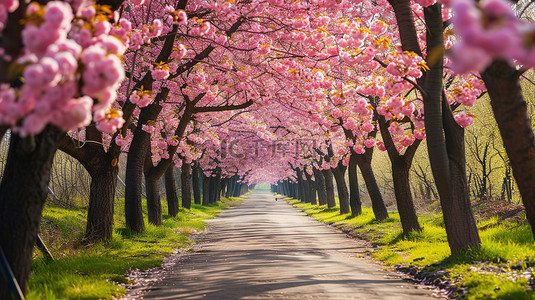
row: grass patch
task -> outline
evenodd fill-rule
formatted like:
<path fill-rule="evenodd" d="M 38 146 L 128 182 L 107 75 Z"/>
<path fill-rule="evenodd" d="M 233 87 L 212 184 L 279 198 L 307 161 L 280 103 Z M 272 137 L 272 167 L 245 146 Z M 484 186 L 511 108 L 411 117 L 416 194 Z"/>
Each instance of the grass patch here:
<path fill-rule="evenodd" d="M 289 203 L 301 209 L 307 214 L 322 222 L 330 224 L 357 238 L 367 240 L 377 247 L 370 255 L 388 266 L 403 266 L 416 267 L 425 272 L 443 270 L 447 280 L 452 280 L 459 290 L 466 290 L 464 296 L 468 299 L 535 299 L 535 294 L 529 285 L 525 275 L 531 273 L 535 264 L 535 242 L 529 225 L 521 220 L 513 220 L 505 221 L 495 217 L 477 222 L 482 243 L 480 248 L 452 255 L 448 245 L 442 215 L 438 213 L 428 213 L 418 217 L 423 231 L 403 234 L 398 212 L 389 212 L 390 218 L 380 223 L 375 220 L 372 209 L 363 207 L 361 216 L 352 217 L 348 214 L 340 215 L 338 207 L 329 208 L 289 199 Z"/>
<path fill-rule="evenodd" d="M 41 233 L 43 239 L 56 259 L 56 262 L 46 262 L 38 251 L 35 252 L 27 299 L 110 299 L 123 295 L 126 291 L 117 283 L 129 283 L 126 274 L 132 270 L 144 270 L 161 265 L 165 257 L 194 242 L 187 237 L 192 233 L 202 231 L 207 224 L 203 220 L 212 218 L 225 208 L 239 203 L 241 199 L 232 197 L 207 206 L 193 204 L 191 210 L 181 209 L 176 218 L 164 214 L 162 227 L 149 224 L 145 218 L 146 230 L 141 234 L 134 234 L 127 229 L 124 223 L 124 199 L 116 201 L 115 228 L 111 241 L 98 243 L 85 247 L 78 243 L 83 236 L 87 208 L 83 207 L 65 208 L 46 206 L 43 212 Z M 162 200 L 163 212 L 167 211 L 166 202 Z"/>

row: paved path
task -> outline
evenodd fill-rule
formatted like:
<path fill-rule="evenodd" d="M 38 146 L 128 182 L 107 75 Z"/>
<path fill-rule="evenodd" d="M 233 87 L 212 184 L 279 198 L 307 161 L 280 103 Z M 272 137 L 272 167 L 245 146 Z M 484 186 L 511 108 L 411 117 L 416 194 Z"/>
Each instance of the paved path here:
<path fill-rule="evenodd" d="M 365 242 L 352 240 L 331 228 L 313 220 L 281 200 L 276 201 L 273 195 L 267 191 L 254 191 L 240 206 L 223 211 L 218 218 L 211 220 L 207 236 L 199 251 L 182 260 L 144 295 L 144 298 L 167 299 L 367 299 L 432 299 L 431 291 L 403 281 L 395 274 L 383 271 L 383 267 L 371 262 L 366 258 L 357 258 L 366 248 Z"/>

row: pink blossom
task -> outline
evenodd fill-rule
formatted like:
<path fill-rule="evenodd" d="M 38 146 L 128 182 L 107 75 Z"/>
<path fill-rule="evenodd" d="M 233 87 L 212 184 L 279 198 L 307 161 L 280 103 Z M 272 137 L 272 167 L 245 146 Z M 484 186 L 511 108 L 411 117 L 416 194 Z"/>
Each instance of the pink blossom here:
<path fill-rule="evenodd" d="M 122 135 L 118 134 L 115 140 L 115 142 L 119 147 L 123 147 L 127 145 L 128 144 L 127 140 L 123 139 Z"/>
<path fill-rule="evenodd" d="M 348 117 L 343 124 L 343 127 L 349 130 L 353 130 L 357 128 L 359 124 L 359 122 L 352 117 Z"/>
<path fill-rule="evenodd" d="M 361 144 L 356 144 L 353 146 L 353 150 L 358 154 L 361 154 L 365 153 L 365 149 L 363 145 Z"/>
<path fill-rule="evenodd" d="M 376 144 L 376 139 L 371 137 L 364 140 L 364 145 L 368 148 L 373 148 Z"/>
<path fill-rule="evenodd" d="M 461 111 L 461 112 L 455 115 L 454 118 L 457 124 L 462 127 L 464 128 L 468 126 L 473 124 L 474 122 L 472 115 L 468 114 L 464 111 Z"/>
<path fill-rule="evenodd" d="M 92 119 L 92 114 L 91 110 L 93 103 L 93 99 L 87 96 L 82 97 L 77 99 L 73 99 L 69 100 L 63 108 L 60 113 L 59 112 L 51 122 L 64 130 L 72 130 L 76 128 L 83 127 L 89 125 Z"/>
<path fill-rule="evenodd" d="M 145 0 L 130 0 L 131 3 L 136 6 L 143 5 L 145 2 Z"/>
<path fill-rule="evenodd" d="M 74 16 L 72 12 L 72 9 L 69 4 L 59 1 L 52 1 L 48 2 L 45 8 L 45 12 L 43 17 L 45 21 L 42 25 L 52 29 L 65 32 L 69 31 L 71 27 L 71 22 Z"/>
<path fill-rule="evenodd" d="M 155 132 L 156 128 L 154 126 L 150 125 L 144 125 L 146 124 L 142 125 L 142 130 L 150 134 L 153 134 Z"/>
<path fill-rule="evenodd" d="M 391 122 L 388 129 L 390 133 L 394 136 L 399 135 L 403 135 L 404 131 L 402 127 L 396 122 Z"/>
<path fill-rule="evenodd" d="M 380 151 L 386 151 L 386 147 L 383 142 L 377 142 L 377 146 Z"/>
<path fill-rule="evenodd" d="M 387 24 L 384 22 L 380 20 L 375 20 L 370 27 L 371 32 L 375 35 L 380 35 L 386 32 L 387 30 Z"/>
<path fill-rule="evenodd" d="M 402 109 L 401 113 L 406 116 L 410 116 L 413 112 L 415 109 L 414 103 L 410 102 L 403 106 Z"/>
<path fill-rule="evenodd" d="M 40 91 L 46 88 L 47 86 L 57 84 L 61 78 L 59 71 L 59 67 L 57 62 L 51 58 L 45 57 L 40 63 L 28 66 L 24 69 L 23 74 L 25 80 L 25 84 L 29 87 L 37 91 Z"/>
<path fill-rule="evenodd" d="M 208 21 L 204 21 L 201 26 L 200 28 L 199 35 L 203 36 L 207 34 L 208 34 L 209 30 L 210 32 L 211 27 L 210 23 Z"/>
<path fill-rule="evenodd" d="M 425 130 L 423 129 L 415 129 L 413 133 L 415 138 L 422 140 L 426 138 Z"/>
<path fill-rule="evenodd" d="M 323 27 L 329 24 L 329 23 L 331 19 L 327 16 L 322 16 L 317 18 L 317 26 L 319 27 Z"/>
<path fill-rule="evenodd" d="M 451 48 L 449 55 L 452 61 L 452 65 L 451 68 L 457 73 L 461 74 L 471 72 L 476 72 L 484 69 L 491 61 L 492 57 L 487 54 L 483 49 L 471 46 L 467 44 L 462 41 L 460 41 Z"/>
<path fill-rule="evenodd" d="M 24 120 L 21 128 L 12 128 L 16 131 L 18 131 L 21 136 L 35 135 L 36 134 L 42 131 L 48 122 L 49 120 L 48 116 L 39 114 L 31 114 L 24 119 Z"/>
<path fill-rule="evenodd" d="M 368 122 L 364 122 L 362 126 L 362 130 L 366 132 L 372 132 L 374 130 L 374 126 L 373 125 L 369 120 Z"/>
<path fill-rule="evenodd" d="M 153 100 L 151 96 L 146 94 L 136 103 L 140 108 L 142 108 L 148 106 Z"/>
<path fill-rule="evenodd" d="M 157 146 L 158 148 L 163 150 L 167 149 L 167 145 L 166 141 L 162 140 L 158 140 L 160 141 L 157 141 Z"/>
<path fill-rule="evenodd" d="M 436 3 L 436 0 L 416 0 L 414 1 L 424 7 L 427 7 L 432 5 Z"/>
<path fill-rule="evenodd" d="M 408 147 L 414 143 L 415 139 L 414 137 L 410 136 L 406 136 L 400 141 L 402 142 L 400 142 L 402 146 L 407 147 Z"/>
<path fill-rule="evenodd" d="M 164 80 L 168 78 L 170 74 L 169 75 L 169 70 L 167 66 L 163 66 L 165 67 L 159 67 L 153 68 L 152 73 L 152 75 L 153 79 L 158 80 Z"/>
<path fill-rule="evenodd" d="M 188 20 L 187 15 L 184 10 L 179 10 L 177 13 L 177 19 L 178 25 L 186 25 Z"/>

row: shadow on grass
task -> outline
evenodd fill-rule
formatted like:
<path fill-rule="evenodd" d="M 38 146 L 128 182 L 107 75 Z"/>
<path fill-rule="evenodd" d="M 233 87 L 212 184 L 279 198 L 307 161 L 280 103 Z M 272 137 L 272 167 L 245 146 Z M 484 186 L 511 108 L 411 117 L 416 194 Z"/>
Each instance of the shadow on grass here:
<path fill-rule="evenodd" d="M 336 212 L 340 209 L 336 207 L 331 207 L 333 208 L 325 208 L 319 211 L 319 213 L 323 213 Z"/>

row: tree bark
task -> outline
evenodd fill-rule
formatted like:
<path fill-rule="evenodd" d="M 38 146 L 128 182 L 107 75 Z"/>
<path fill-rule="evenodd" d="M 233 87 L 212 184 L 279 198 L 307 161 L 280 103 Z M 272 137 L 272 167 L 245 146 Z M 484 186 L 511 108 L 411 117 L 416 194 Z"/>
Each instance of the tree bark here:
<path fill-rule="evenodd" d="M 118 165 L 121 151 L 120 147 L 113 144 L 106 151 L 100 143 L 102 140 L 102 133 L 93 126 L 86 127 L 86 140 L 91 142 L 85 143 L 83 147 L 79 147 L 76 140 L 66 135 L 63 137 L 58 148 L 73 157 L 82 165 L 89 174 L 91 178 L 86 230 L 84 238 L 84 243 L 92 243 L 99 240 L 108 240 L 112 239 L 113 229 L 114 199 L 116 190 L 117 178 L 119 170 Z"/>
<path fill-rule="evenodd" d="M 533 233 L 535 236 L 535 137 L 528 113 L 528 107 L 523 95 L 519 80 L 521 72 L 510 66 L 507 62 L 498 60 L 493 62 L 481 75 L 486 85 L 491 100 L 491 104 L 511 166 L 524 205 L 526 209 L 526 216 L 530 224 Z"/>
<path fill-rule="evenodd" d="M 102 166 L 98 173 L 90 173 L 91 178 L 89 204 L 87 217 L 86 230 L 84 240 L 89 243 L 99 240 L 109 240 L 112 238 L 113 230 L 114 200 L 119 169 L 115 163 L 115 167 L 110 163 Z"/>
<path fill-rule="evenodd" d="M 360 169 L 370 197 L 372 205 L 372 209 L 374 213 L 376 220 L 380 222 L 387 219 L 389 217 L 387 209 L 384 203 L 383 198 L 378 186 L 371 164 L 372 157 L 373 153 L 373 149 L 367 149 L 365 153 L 357 156 L 357 163 Z"/>
<path fill-rule="evenodd" d="M 154 103 L 144 108 L 139 117 L 138 125 L 135 129 L 127 158 L 125 185 L 125 212 L 126 224 L 129 229 L 136 233 L 142 233 L 145 227 L 143 218 L 142 203 L 142 180 L 145 161 L 150 152 L 150 143 L 151 135 L 142 129 L 142 124 L 146 124 L 150 121 L 155 121 L 159 114 L 162 108 L 159 104 Z"/>
<path fill-rule="evenodd" d="M 314 169 L 314 174 L 317 184 L 318 199 L 319 205 L 326 205 L 327 203 L 327 194 L 325 180 L 323 175 L 321 171 L 315 168 Z"/>
<path fill-rule="evenodd" d="M 357 162 L 356 158 L 355 153 L 352 153 L 350 158 L 349 165 L 349 179 L 350 201 L 351 214 L 353 217 L 360 215 L 362 212 L 361 202 L 359 192 L 359 188 L 357 170 Z"/>
<path fill-rule="evenodd" d="M 171 165 L 166 171 L 164 179 L 165 181 L 166 196 L 168 207 L 168 215 L 173 217 L 177 215 L 179 210 L 179 202 L 177 192 L 176 184 L 175 180 L 174 171 L 175 166 Z"/>
<path fill-rule="evenodd" d="M 387 124 L 384 116 L 380 116 L 378 119 L 384 143 L 388 153 L 388 155 L 392 165 L 392 172 L 394 187 L 396 202 L 402 225 L 403 233 L 407 234 L 411 231 L 421 231 L 421 230 L 416 213 L 411 192 L 409 178 L 409 173 L 413 158 L 419 145 L 422 140 L 415 140 L 413 144 L 408 147 L 403 155 L 400 155 L 389 132 Z"/>
<path fill-rule="evenodd" d="M 316 192 L 316 188 L 315 184 L 312 180 L 312 176 L 310 175 L 305 171 L 304 172 L 305 176 L 307 179 L 307 181 L 309 189 L 309 197 L 308 202 L 314 205 L 317 205 Z"/>
<path fill-rule="evenodd" d="M 191 164 L 187 163 L 184 161 L 181 168 L 182 170 L 181 174 L 182 194 L 182 206 L 187 209 L 191 209 L 191 189 L 192 185 L 191 174 L 190 175 L 191 169 Z"/>
<path fill-rule="evenodd" d="M 227 191 L 225 195 L 226 198 L 230 198 L 233 194 L 234 189 L 235 185 L 235 175 L 233 175 L 233 176 L 229 178 L 229 181 Z"/>
<path fill-rule="evenodd" d="M 146 196 L 147 210 L 148 222 L 155 225 L 162 225 L 162 211 L 158 179 L 146 173 L 145 176 Z"/>
<path fill-rule="evenodd" d="M 202 205 L 207 206 L 209 203 L 209 186 L 210 182 L 209 181 L 209 177 L 205 176 L 203 171 L 202 173 L 201 171 L 202 181 Z"/>
<path fill-rule="evenodd" d="M 224 177 L 225 178 L 221 178 L 221 183 L 220 196 L 222 196 L 224 197 L 225 193 L 226 195 L 226 191 L 228 184 L 227 186 L 228 182 L 228 178 Z"/>
<path fill-rule="evenodd" d="M 305 186 L 305 182 L 302 175 L 302 171 L 299 169 L 297 169 L 296 172 L 297 172 L 297 176 L 299 188 L 299 200 L 306 203 L 308 199 L 307 194 L 307 187 Z"/>
<path fill-rule="evenodd" d="M 200 174 L 198 165 L 195 161 L 192 165 L 191 170 L 192 168 L 192 174 L 191 174 L 193 193 L 194 203 L 200 205 L 202 202 L 201 194 L 201 190 L 200 177 L 199 179 Z"/>
<path fill-rule="evenodd" d="M 392 162 L 392 171 L 395 194 L 398 210 L 402 225 L 403 233 L 408 233 L 411 231 L 421 231 L 421 230 L 416 213 L 410 188 L 409 177 L 410 164 L 406 161 L 405 157 L 401 156 L 396 158 Z"/>
<path fill-rule="evenodd" d="M 214 203 L 215 203 L 221 200 L 221 188 L 222 184 L 221 175 L 221 170 L 219 167 L 216 169 L 215 186 L 214 199 L 213 197 Z"/>
<path fill-rule="evenodd" d="M 425 121 L 429 157 L 443 212 L 448 241 L 452 253 L 479 247 L 481 243 L 471 208 L 466 182 L 464 140 L 464 129 L 457 125 L 447 102 L 443 97 L 443 54 L 427 63 L 430 69 L 426 74 L 425 83 L 425 90 L 427 94 L 424 97 Z M 424 14 L 428 29 L 427 38 L 428 52 L 438 47 L 444 47 L 441 4 L 435 4 L 424 9 Z"/>
<path fill-rule="evenodd" d="M 332 170 L 332 172 L 336 181 L 337 188 L 339 201 L 340 205 L 340 214 L 345 214 L 350 213 L 349 196 L 347 185 L 345 181 L 345 177 L 346 165 L 345 167 L 340 160 L 337 167 Z"/>
<path fill-rule="evenodd" d="M 292 199 L 297 199 L 297 183 L 293 182 L 290 182 L 290 197 L 294 198 Z"/>
<path fill-rule="evenodd" d="M 40 223 L 42 210 L 48 193 L 48 185 L 53 158 L 61 138 L 65 133 L 54 127 L 48 125 L 41 134 L 36 135 L 34 147 L 30 147 L 29 139 L 24 140 L 18 134 L 12 133 L 7 161 L 0 186 L 0 246 L 3 250 L 7 260 L 22 290 L 25 291 L 31 271 L 32 255 L 34 246 L 36 242 Z M 7 280 L 1 279 L 0 284 L 0 299 L 11 299 L 11 293 L 7 284 Z"/>
<path fill-rule="evenodd" d="M 333 180 L 333 174 L 332 169 L 326 169 L 321 171 L 324 176 L 325 183 L 326 187 L 327 203 L 328 208 L 331 208 L 336 206 L 336 205 Z"/>

